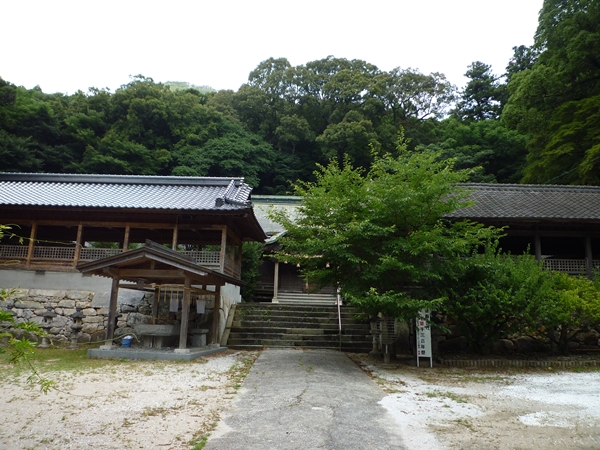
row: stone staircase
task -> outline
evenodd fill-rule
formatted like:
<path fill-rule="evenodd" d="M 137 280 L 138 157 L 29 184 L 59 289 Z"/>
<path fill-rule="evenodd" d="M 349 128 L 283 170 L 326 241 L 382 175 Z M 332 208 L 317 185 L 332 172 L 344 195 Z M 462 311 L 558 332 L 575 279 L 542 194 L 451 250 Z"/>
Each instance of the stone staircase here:
<path fill-rule="evenodd" d="M 321 349 L 334 349 L 343 351 L 365 353 L 372 350 L 372 340 L 369 323 L 356 320 L 354 308 L 341 307 L 342 331 L 340 336 L 339 330 L 337 306 L 258 303 L 241 303 L 234 306 L 236 311 L 232 311 L 232 319 L 225 331 L 221 345 L 234 349 L 253 349 L 285 347 L 295 347 Z"/>
<path fill-rule="evenodd" d="M 278 294 L 278 302 L 281 304 L 304 305 L 319 306 L 336 306 L 336 295 L 332 294 L 314 293 L 310 294 L 306 293 L 288 292 L 279 291 Z"/>

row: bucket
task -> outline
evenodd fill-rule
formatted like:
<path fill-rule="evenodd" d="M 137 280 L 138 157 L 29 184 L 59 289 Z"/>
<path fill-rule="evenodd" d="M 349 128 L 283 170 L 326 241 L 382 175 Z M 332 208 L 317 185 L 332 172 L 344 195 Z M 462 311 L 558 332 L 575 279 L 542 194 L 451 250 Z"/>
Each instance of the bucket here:
<path fill-rule="evenodd" d="M 121 339 L 121 344 L 122 348 L 130 348 L 133 340 L 133 337 L 131 336 L 126 336 Z"/>

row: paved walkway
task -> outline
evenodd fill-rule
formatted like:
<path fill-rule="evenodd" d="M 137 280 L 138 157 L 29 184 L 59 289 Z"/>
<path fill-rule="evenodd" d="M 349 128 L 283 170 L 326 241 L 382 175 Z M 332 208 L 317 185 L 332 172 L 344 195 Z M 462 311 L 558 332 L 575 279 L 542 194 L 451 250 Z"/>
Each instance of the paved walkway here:
<path fill-rule="evenodd" d="M 263 351 L 255 363 L 236 398 L 231 409 L 225 412 L 217 428 L 212 434 L 204 448 L 208 450 L 258 449 L 262 450 L 285 449 L 379 449 L 404 449 L 394 418 L 378 402 L 385 396 L 384 392 L 343 353 L 329 350 L 318 350 L 272 349 Z"/>

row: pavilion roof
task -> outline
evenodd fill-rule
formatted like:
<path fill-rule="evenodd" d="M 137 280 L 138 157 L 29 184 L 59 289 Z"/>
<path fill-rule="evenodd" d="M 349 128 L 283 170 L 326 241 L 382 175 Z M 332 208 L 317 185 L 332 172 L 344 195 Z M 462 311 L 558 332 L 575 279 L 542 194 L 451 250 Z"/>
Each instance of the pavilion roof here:
<path fill-rule="evenodd" d="M 79 272 L 112 278 L 116 276 L 121 280 L 137 283 L 141 286 L 146 286 L 152 284 L 183 284 L 186 277 L 190 278 L 193 284 L 216 285 L 223 285 L 227 283 L 240 286 L 246 283 L 235 278 L 203 267 L 197 264 L 190 258 L 178 252 L 151 241 L 147 241 L 145 246 L 101 259 L 77 265 Z"/>

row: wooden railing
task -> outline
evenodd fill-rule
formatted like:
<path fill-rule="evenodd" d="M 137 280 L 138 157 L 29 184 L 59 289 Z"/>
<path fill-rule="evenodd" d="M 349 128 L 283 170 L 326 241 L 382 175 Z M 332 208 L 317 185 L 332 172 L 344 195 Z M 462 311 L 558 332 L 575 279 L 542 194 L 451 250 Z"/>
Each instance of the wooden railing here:
<path fill-rule="evenodd" d="M 65 267 L 65 262 L 72 261 L 74 264 L 75 258 L 75 247 L 43 246 L 35 246 L 31 260 L 36 263 L 41 263 L 45 262 L 49 265 L 55 264 Z M 221 256 L 221 252 L 217 251 L 180 251 L 180 253 L 193 259 L 198 264 L 211 270 L 220 271 L 221 264 L 220 260 Z M 100 259 L 122 253 L 122 249 L 108 248 L 91 248 L 85 247 L 80 249 L 79 256 L 79 261 L 91 261 Z M 0 260 L 13 260 L 23 262 L 27 259 L 28 249 L 28 245 L 0 245 Z M 225 263 L 227 274 L 240 278 L 239 268 L 232 268 L 232 262 L 227 257 Z"/>
<path fill-rule="evenodd" d="M 585 275 L 587 266 L 585 259 L 544 259 L 543 262 L 546 269 L 554 271 L 564 272 L 575 275 Z M 594 270 L 600 269 L 600 260 L 592 260 L 592 266 Z"/>

